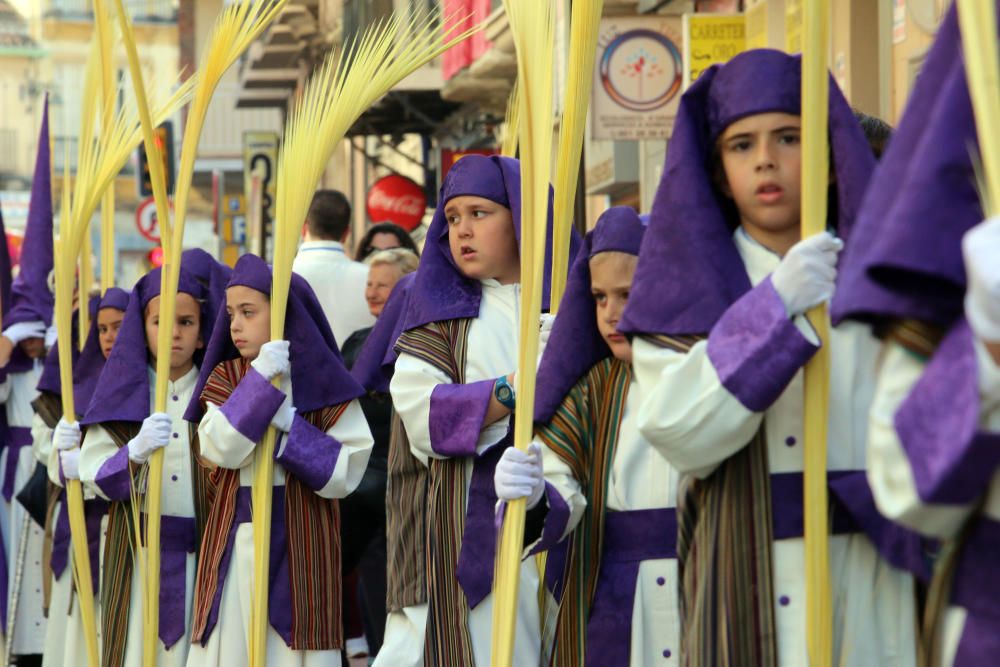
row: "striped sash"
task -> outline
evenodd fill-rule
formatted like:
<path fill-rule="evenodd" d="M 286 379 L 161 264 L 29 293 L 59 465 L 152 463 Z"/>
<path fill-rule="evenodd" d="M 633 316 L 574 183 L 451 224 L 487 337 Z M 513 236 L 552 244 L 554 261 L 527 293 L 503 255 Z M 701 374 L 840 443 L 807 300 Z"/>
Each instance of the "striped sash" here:
<path fill-rule="evenodd" d="M 427 537 L 426 564 L 428 612 L 424 652 L 425 663 L 430 667 L 446 667 L 475 664 L 468 626 L 468 604 L 464 592 L 458 582 L 456 570 L 464 532 L 466 505 L 465 459 L 451 459 L 430 459 L 428 476 Z M 456 384 L 463 384 L 470 319 L 459 319 L 433 323 L 402 333 L 396 344 L 397 352 L 410 354 L 442 371 Z"/>
<path fill-rule="evenodd" d="M 344 646 L 341 616 L 341 565 L 339 504 L 336 500 L 322 498 L 291 474 L 286 474 L 284 524 L 285 524 L 290 608 L 279 609 L 283 619 L 291 618 L 290 637 L 285 638 L 292 650 L 335 650 Z M 195 589 L 192 625 L 192 642 L 206 643 L 214 627 L 218 610 L 214 604 L 224 584 L 228 561 L 224 558 L 231 534 L 237 529 L 236 512 L 239 470 L 215 468 L 203 489 L 209 503 L 200 547 Z M 224 404 L 249 368 L 249 363 L 241 359 L 221 362 L 213 371 L 200 397 L 217 405 Z M 301 415 L 309 423 L 325 432 L 335 424 L 350 403 L 345 403 Z M 276 610 L 272 603 L 269 615 L 273 626 Z M 272 563 L 276 563 L 280 554 L 271 554 Z"/>
<path fill-rule="evenodd" d="M 678 562 L 681 589 L 682 645 L 682 662 L 692 667 L 711 665 L 718 667 L 774 667 L 778 662 L 776 629 L 774 620 L 772 547 L 773 537 L 771 490 L 765 431 L 763 423 L 749 444 L 724 462 L 707 479 L 683 478 L 678 503 Z M 655 345 L 685 354 L 700 338 L 692 336 L 680 337 L 655 336 L 645 339 Z"/>
<path fill-rule="evenodd" d="M 102 633 L 102 667 L 120 667 L 124 664 L 130 608 L 134 550 L 133 507 L 131 502 L 122 501 L 109 503 L 107 530 L 103 558 L 102 586 L 100 590 Z M 195 493 L 194 498 L 196 525 L 202 525 L 208 504 L 205 494 L 208 473 L 200 458 L 196 425 L 189 424 L 189 441 L 191 445 L 191 469 Z M 139 433 L 140 423 L 119 421 L 100 424 L 119 448 L 123 447 Z M 131 464 L 133 485 L 142 488 L 145 468 Z"/>
<path fill-rule="evenodd" d="M 569 466 L 584 490 L 587 503 L 581 522 L 570 536 L 566 563 L 564 591 L 558 614 L 551 664 L 562 667 L 576 667 L 583 664 L 586 655 L 587 625 L 597 585 L 605 526 L 606 499 L 623 410 L 631 380 L 630 365 L 610 357 L 595 365 L 568 394 L 548 424 L 536 427 L 536 435 Z"/>
<path fill-rule="evenodd" d="M 61 488 L 49 481 L 47 488 L 45 522 L 43 536 L 42 571 L 43 597 L 43 613 L 47 618 L 51 600 L 51 595 L 53 582 L 52 559 L 52 554 L 54 535 L 54 513 L 61 494 Z M 38 396 L 32 403 L 32 407 L 48 428 L 54 429 L 62 415 L 61 397 L 46 391 L 41 391 Z"/>
<path fill-rule="evenodd" d="M 392 611 L 425 603 L 427 599 L 427 588 L 425 566 L 426 540 L 427 469 L 413 456 L 401 419 L 393 411 L 388 460 L 388 475 L 386 495 L 386 544 L 388 569 L 387 588 L 387 608 Z"/>
<path fill-rule="evenodd" d="M 943 634 L 941 630 L 944 614 L 951 602 L 951 591 L 959 558 L 977 520 L 981 515 L 981 505 L 986 497 L 980 499 L 980 506 L 971 512 L 955 538 L 943 544 L 927 592 L 920 632 L 918 650 L 918 664 L 922 667 L 932 664 L 942 653 Z M 883 339 L 895 342 L 926 364 L 931 358 L 947 332 L 939 326 L 912 319 L 896 319 L 884 324 L 877 332 Z"/>
<path fill-rule="evenodd" d="M 109 507 L 108 522 L 103 559 L 103 584 L 100 591 L 101 601 L 102 647 L 102 667 L 121 667 L 124 663 L 131 595 L 134 541 L 132 514 L 133 508 L 131 502 L 111 502 Z M 120 449 L 139 433 L 140 424 L 131 422 L 110 422 L 101 425 Z M 140 468 L 130 463 L 133 485 L 137 484 Z"/>

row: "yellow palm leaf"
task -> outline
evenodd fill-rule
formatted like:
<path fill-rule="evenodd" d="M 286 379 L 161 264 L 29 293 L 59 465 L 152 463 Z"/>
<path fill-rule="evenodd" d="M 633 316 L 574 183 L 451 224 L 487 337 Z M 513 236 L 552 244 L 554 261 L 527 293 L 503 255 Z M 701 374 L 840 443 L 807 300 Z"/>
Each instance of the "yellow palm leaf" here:
<path fill-rule="evenodd" d="M 287 0 L 256 2 L 246 0 L 226 7 L 215 23 L 197 74 L 186 83 L 194 89 L 182 145 L 180 167 L 178 172 L 175 217 L 171 221 L 162 165 L 154 138 L 154 128 L 162 121 L 150 113 L 133 33 L 122 3 L 118 0 L 119 19 L 125 38 L 138 106 L 141 131 L 148 155 L 164 254 L 161 276 L 161 296 L 159 306 L 159 321 L 167 324 L 174 321 L 181 249 L 197 149 L 212 95 L 225 72 L 281 11 Z M 159 641 L 158 637 L 160 537 L 163 455 L 160 449 L 149 460 L 146 502 L 147 515 L 143 580 L 144 664 L 154 664 Z M 161 412 L 166 409 L 170 355 L 159 355 L 157 359 L 154 409 Z M 169 349 L 172 327 L 164 326 L 159 328 L 158 349 Z"/>
<path fill-rule="evenodd" d="M 436 11 L 405 16 L 396 15 L 372 25 L 359 37 L 354 38 L 341 53 L 331 53 L 309 82 L 287 121 L 278 161 L 276 191 L 276 213 L 271 303 L 271 337 L 276 340 L 284 337 L 284 324 L 292 261 L 297 248 L 297 241 L 316 186 L 335 148 L 361 114 L 404 78 L 480 28 L 463 31 L 441 29 L 440 16 Z M 263 666 L 266 651 L 269 545 L 275 433 L 271 428 L 257 453 L 253 498 L 254 516 L 255 567 L 250 646 L 251 665 Z"/>
<path fill-rule="evenodd" d="M 519 138 L 521 162 L 521 231 L 520 262 L 521 302 L 516 390 L 518 398 L 518 413 L 514 425 L 514 445 L 524 451 L 531 442 L 535 387 L 535 362 L 537 358 L 547 225 L 549 181 L 552 157 L 552 99 L 554 44 L 554 5 L 536 0 L 505 0 L 505 6 L 516 48 L 518 65 L 518 85 L 520 89 Z M 492 663 L 495 667 L 509 667 L 512 663 L 525 511 L 525 500 L 508 503 L 498 551 L 494 587 Z"/>
<path fill-rule="evenodd" d="M 563 112 L 560 124 L 553 207 L 553 254 L 550 304 L 552 313 L 556 312 L 566 285 L 574 209 L 584 136 L 585 124 L 590 99 L 600 20 L 603 9 L 603 0 L 573 0 L 572 5 L 567 81 L 564 93 Z"/>

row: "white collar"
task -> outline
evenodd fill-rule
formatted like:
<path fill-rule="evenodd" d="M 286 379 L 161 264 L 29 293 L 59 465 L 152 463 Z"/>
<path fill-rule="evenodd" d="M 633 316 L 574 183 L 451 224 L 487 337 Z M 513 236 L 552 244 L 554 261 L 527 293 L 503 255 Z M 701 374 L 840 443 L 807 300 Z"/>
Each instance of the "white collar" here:
<path fill-rule="evenodd" d="M 303 241 L 299 248 L 300 251 L 305 250 L 325 250 L 343 253 L 345 252 L 343 244 L 339 242 L 328 240 L 313 240 L 311 241 Z"/>
<path fill-rule="evenodd" d="M 777 267 L 781 260 L 780 256 L 751 237 L 742 227 L 738 227 L 733 235 L 733 239 L 751 282 L 755 286 L 764 280 Z"/>
<path fill-rule="evenodd" d="M 167 387 L 170 394 L 180 394 L 189 391 L 193 391 L 199 376 L 199 367 L 195 364 L 185 375 L 175 381 L 168 380 Z M 155 391 L 156 374 L 154 365 L 147 367 L 151 391 Z"/>

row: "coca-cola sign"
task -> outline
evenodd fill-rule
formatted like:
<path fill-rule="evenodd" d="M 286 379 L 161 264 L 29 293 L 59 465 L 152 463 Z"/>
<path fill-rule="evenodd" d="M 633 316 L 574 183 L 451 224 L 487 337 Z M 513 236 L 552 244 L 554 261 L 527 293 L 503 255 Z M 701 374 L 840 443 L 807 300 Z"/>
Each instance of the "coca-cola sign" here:
<path fill-rule="evenodd" d="M 393 174 L 382 178 L 375 182 L 368 193 L 366 201 L 367 216 L 374 223 L 389 221 L 399 225 L 408 231 L 415 229 L 422 221 L 427 205 L 427 199 L 420 185 L 410 179 L 397 174 Z"/>

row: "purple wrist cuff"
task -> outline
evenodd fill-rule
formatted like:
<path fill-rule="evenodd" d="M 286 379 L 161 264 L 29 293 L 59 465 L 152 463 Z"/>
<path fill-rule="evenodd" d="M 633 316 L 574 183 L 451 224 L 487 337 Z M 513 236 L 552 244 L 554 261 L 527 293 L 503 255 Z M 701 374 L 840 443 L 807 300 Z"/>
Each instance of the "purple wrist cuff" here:
<path fill-rule="evenodd" d="M 973 335 L 967 323 L 963 319 L 949 331 L 908 396 L 897 411 L 894 422 L 899 439 L 911 465 L 918 494 L 925 503 L 968 504 L 984 492 L 1000 463 L 1000 434 L 979 430 L 980 404 L 977 361 Z"/>
<path fill-rule="evenodd" d="M 480 434 L 493 392 L 494 380 L 485 380 L 477 382 L 464 384 L 438 384 L 431 393 L 429 425 L 431 445 L 434 452 L 442 456 L 453 457 L 467 457 L 475 455 Z"/>
<path fill-rule="evenodd" d="M 95 482 L 108 499 L 116 501 L 128 500 L 131 495 L 131 471 L 127 445 L 119 448 L 117 452 L 102 464 L 95 478 Z"/>
<path fill-rule="evenodd" d="M 296 415 L 290 432 L 285 436 L 286 440 L 283 448 L 279 445 L 280 455 L 276 455 L 275 460 L 314 491 L 318 491 L 324 487 L 332 477 L 342 446 L 340 442 L 311 424 L 300 416 Z"/>
<path fill-rule="evenodd" d="M 724 387 L 748 409 L 754 412 L 764 412 L 778 399 L 798 371 L 819 348 L 806 339 L 789 317 L 769 277 L 730 306 L 712 329 L 708 338 L 707 353 Z"/>
<path fill-rule="evenodd" d="M 252 366 L 220 409 L 230 424 L 242 435 L 252 442 L 259 442 L 263 437 L 273 417 L 285 399 L 285 393 L 275 387 L 258 372 Z"/>

